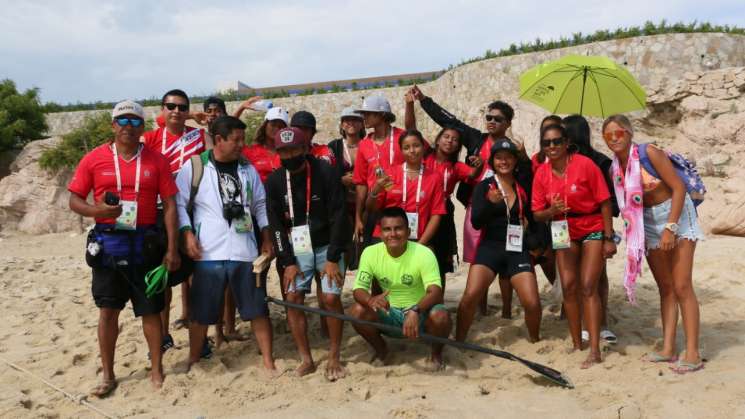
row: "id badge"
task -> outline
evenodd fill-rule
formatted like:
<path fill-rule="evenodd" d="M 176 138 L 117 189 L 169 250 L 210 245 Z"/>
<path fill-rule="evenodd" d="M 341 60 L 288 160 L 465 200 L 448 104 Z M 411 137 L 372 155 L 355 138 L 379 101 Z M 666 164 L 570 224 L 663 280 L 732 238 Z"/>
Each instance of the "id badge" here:
<path fill-rule="evenodd" d="M 418 213 L 414 213 L 406 212 L 410 233 L 409 239 L 416 240 L 418 239 Z"/>
<path fill-rule="evenodd" d="M 137 212 L 137 201 L 127 201 L 123 200 L 119 202 L 122 207 L 122 212 L 120 216 L 116 219 L 115 229 L 122 230 L 136 230 Z"/>
<path fill-rule="evenodd" d="M 483 180 L 491 177 L 494 176 L 494 171 L 491 169 L 487 168 L 484 172 L 481 178 Z"/>
<path fill-rule="evenodd" d="M 306 225 L 298 226 L 293 227 L 291 231 L 291 235 L 293 250 L 296 256 L 299 255 L 305 255 L 313 253 L 310 231 L 309 227 L 306 223 Z"/>
<path fill-rule="evenodd" d="M 253 230 L 252 218 L 249 212 L 242 217 L 238 219 L 233 221 L 233 224 L 237 233 L 245 233 L 252 232 Z"/>
<path fill-rule="evenodd" d="M 522 252 L 523 248 L 523 226 L 516 224 L 508 224 L 507 228 L 506 247 L 506 251 L 513 252 Z"/>
<path fill-rule="evenodd" d="M 561 220 L 559 221 L 552 221 L 551 226 L 552 241 L 552 245 L 553 249 L 565 249 L 570 248 L 570 240 L 568 224 L 568 220 Z"/>

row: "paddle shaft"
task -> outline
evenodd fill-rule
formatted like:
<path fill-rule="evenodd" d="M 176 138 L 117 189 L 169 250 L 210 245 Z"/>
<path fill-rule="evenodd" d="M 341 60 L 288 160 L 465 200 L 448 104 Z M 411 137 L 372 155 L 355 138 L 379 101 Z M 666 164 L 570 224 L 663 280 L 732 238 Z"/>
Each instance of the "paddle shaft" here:
<path fill-rule="evenodd" d="M 468 343 L 431 335 L 424 333 L 420 333 L 419 338 L 426 342 L 447 345 L 462 349 L 475 351 L 495 356 L 509 360 L 516 361 L 562 385 L 571 388 L 571 384 L 565 384 L 560 382 L 563 378 L 561 373 L 549 367 L 526 360 L 505 351 L 491 349 Z M 401 328 L 386 324 L 359 319 L 346 315 L 328 311 L 317 308 L 275 299 L 271 297 L 266 297 L 266 301 L 279 305 L 341 320 L 395 333 L 401 333 Z M 548 377 L 553 374 L 557 377 Z"/>

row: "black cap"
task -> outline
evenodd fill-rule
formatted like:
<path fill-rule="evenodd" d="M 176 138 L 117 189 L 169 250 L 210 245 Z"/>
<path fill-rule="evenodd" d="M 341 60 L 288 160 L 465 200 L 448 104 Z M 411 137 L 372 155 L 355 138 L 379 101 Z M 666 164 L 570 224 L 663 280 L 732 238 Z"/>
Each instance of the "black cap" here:
<path fill-rule="evenodd" d="M 299 111 L 294 113 L 292 117 L 290 122 L 290 126 L 295 127 L 307 127 L 316 130 L 316 120 L 313 114 L 307 111 Z"/>
<path fill-rule="evenodd" d="M 496 152 L 501 151 L 508 151 L 515 155 L 519 154 L 518 153 L 518 149 L 516 145 L 508 138 L 504 138 L 499 140 L 493 144 L 490 150 L 490 154 L 493 156 Z"/>

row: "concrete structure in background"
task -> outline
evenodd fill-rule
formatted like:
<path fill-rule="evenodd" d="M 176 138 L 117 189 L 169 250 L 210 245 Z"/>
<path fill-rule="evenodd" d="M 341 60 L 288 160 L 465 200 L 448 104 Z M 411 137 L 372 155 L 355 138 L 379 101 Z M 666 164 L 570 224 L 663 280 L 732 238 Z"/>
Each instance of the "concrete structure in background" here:
<path fill-rule="evenodd" d="M 239 81 L 227 85 L 222 87 L 220 91 L 230 90 L 234 90 L 241 94 L 251 94 L 262 95 L 275 92 L 285 92 L 291 95 L 295 95 L 308 92 L 338 92 L 381 87 L 396 87 L 404 81 L 418 81 L 422 83 L 428 82 L 434 80 L 445 72 L 445 70 L 437 71 L 384 76 L 319 82 L 254 88 L 247 85 Z"/>

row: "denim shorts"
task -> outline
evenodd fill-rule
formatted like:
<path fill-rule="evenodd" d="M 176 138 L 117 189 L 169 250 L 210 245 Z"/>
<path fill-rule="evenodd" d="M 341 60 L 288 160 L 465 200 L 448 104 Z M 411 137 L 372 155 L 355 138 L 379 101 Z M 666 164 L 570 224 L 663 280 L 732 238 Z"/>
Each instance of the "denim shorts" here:
<path fill-rule="evenodd" d="M 299 293 L 307 294 L 310 293 L 312 281 L 316 272 L 323 272 L 327 258 L 327 254 L 328 246 L 313 248 L 313 254 L 296 256 L 296 261 L 303 276 L 298 275 L 295 280 L 295 290 Z M 322 292 L 325 294 L 331 294 L 340 295 L 342 290 L 334 281 L 332 281 L 324 274 L 321 279 Z M 343 278 L 345 274 L 345 267 L 343 257 L 339 261 L 339 270 Z"/>
<path fill-rule="evenodd" d="M 378 319 L 381 323 L 399 328 L 403 328 L 406 315 L 403 308 L 398 308 L 390 307 L 387 314 L 381 310 L 377 311 Z M 428 310 L 419 315 L 419 332 L 421 333 L 425 332 L 424 324 L 430 315 L 431 314 L 438 311 L 447 311 L 446 307 L 442 304 L 435 304 Z M 404 338 L 403 331 L 395 332 L 386 331 L 382 331 L 382 334 L 394 338 Z"/>
<path fill-rule="evenodd" d="M 220 260 L 222 261 L 196 261 L 190 292 L 190 319 L 202 325 L 217 324 L 222 317 L 222 309 L 224 301 L 225 290 L 229 285 L 241 319 L 245 321 L 269 316 L 269 312 L 266 300 L 266 288 L 265 277 L 257 285 L 252 262 Z"/>
<path fill-rule="evenodd" d="M 645 240 L 647 250 L 659 249 L 661 237 L 664 231 L 664 227 L 668 222 L 668 218 L 671 210 L 672 200 L 670 199 L 662 203 L 651 207 L 644 207 L 644 218 Z M 686 194 L 682 211 L 678 221 L 679 229 L 677 236 L 678 240 L 684 239 L 693 241 L 704 240 L 704 235 L 698 223 L 696 211 L 690 196 Z"/>

